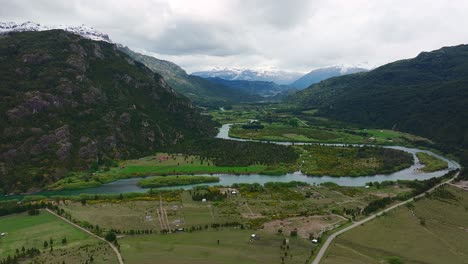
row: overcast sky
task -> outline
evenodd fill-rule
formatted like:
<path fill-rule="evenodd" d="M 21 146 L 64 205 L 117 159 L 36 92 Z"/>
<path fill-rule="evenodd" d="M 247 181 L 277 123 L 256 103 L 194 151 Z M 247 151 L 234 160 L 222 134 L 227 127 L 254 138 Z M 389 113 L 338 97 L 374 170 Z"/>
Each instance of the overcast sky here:
<path fill-rule="evenodd" d="M 421 51 L 427 51 L 446 46 L 468 43 L 468 1 L 464 0 L 307 0 L 279 0 L 275 1 L 259 0 L 133 0 L 129 1 L 117 0 L 0 0 L 0 20 L 17 22 L 32 21 L 44 24 L 86 24 L 108 34 L 112 40 L 139 51 L 148 51 L 156 57 L 175 62 L 190 72 L 218 67 L 237 67 L 257 69 L 271 68 L 284 70 L 305 72 L 315 68 L 339 64 L 366 64 L 375 66 L 396 60 L 415 56 Z"/>

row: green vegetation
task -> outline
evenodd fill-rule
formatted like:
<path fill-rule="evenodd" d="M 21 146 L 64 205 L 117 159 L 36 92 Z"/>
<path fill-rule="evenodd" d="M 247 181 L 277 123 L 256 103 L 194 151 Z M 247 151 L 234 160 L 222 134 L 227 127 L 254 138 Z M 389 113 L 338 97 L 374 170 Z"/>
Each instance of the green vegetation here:
<path fill-rule="evenodd" d="M 160 76 L 116 49 L 113 44 L 88 40 L 76 35 L 59 30 L 14 33 L 0 39 L 0 55 L 2 59 L 0 65 L 0 92 L 2 99 L 0 103 L 0 152 L 3 153 L 0 183 L 4 192 L 26 192 L 32 187 L 42 187 L 66 176 L 69 171 L 93 171 L 99 167 L 111 167 L 113 159 L 120 158 L 126 159 L 149 155 L 165 146 L 184 140 L 193 140 L 205 137 L 212 137 L 216 131 L 213 122 L 198 113 L 187 98 L 173 91 Z"/>
<path fill-rule="evenodd" d="M 335 240 L 325 256 L 323 263 L 327 264 L 358 263 L 465 263 L 468 252 L 466 232 L 460 231 L 460 228 L 466 228 L 466 220 L 468 216 L 468 193 L 454 187 L 444 187 L 441 192 L 451 194 L 442 196 L 435 194 L 428 198 L 424 198 L 414 202 L 412 208 L 401 207 L 340 236 Z M 400 262 L 389 262 L 399 258 Z M 448 196 L 452 198 L 442 198 Z"/>
<path fill-rule="evenodd" d="M 302 151 L 299 160 L 299 166 L 302 172 L 308 175 L 348 176 L 358 176 L 365 175 L 386 174 L 401 170 L 410 166 L 413 164 L 413 158 L 411 154 L 402 151 L 379 147 L 334 147 L 315 145 L 305 145 L 307 146 L 296 147 Z"/>
<path fill-rule="evenodd" d="M 126 237 L 120 241 L 122 254 L 129 263 L 154 263 L 155 259 L 163 263 L 173 264 L 180 263 L 252 263 L 281 263 L 281 257 L 284 257 L 285 251 L 280 249 L 285 236 L 271 234 L 259 231 L 257 234 L 261 239 L 248 242 L 253 230 L 225 229 L 217 231 L 203 231 L 191 233 L 181 233 L 162 236 L 153 236 L 155 235 Z M 285 263 L 304 263 L 309 257 L 309 253 L 311 246 L 310 242 L 301 238 L 291 238 L 289 241 L 288 249 Z"/>
<path fill-rule="evenodd" d="M 53 215 L 43 211 L 39 215 L 31 216 L 22 214 L 0 217 L 0 232 L 5 233 L 0 239 L 0 259 L 4 259 L 9 255 L 13 257 L 17 249 L 21 251 L 23 247 L 26 249 L 34 248 L 38 249 L 42 252 L 37 259 L 47 259 L 56 261 L 58 259 L 51 253 L 55 251 L 61 258 L 67 259 L 67 263 L 79 263 L 88 259 L 92 255 L 97 262 L 104 263 L 107 261 L 115 261 L 115 255 L 110 249 L 108 245 L 103 245 L 96 239 L 81 231 Z M 82 249 L 90 247 L 90 249 L 99 247 L 100 251 L 91 250 L 93 251 L 83 250 L 80 258 L 75 256 L 78 248 Z M 68 261 L 67 256 L 74 261 Z"/>
<path fill-rule="evenodd" d="M 421 152 L 416 153 L 416 154 L 421 164 L 425 165 L 424 166 L 421 170 L 425 172 L 432 172 L 437 171 L 448 168 L 448 163 L 445 161 L 426 153 L 422 152 Z"/>
<path fill-rule="evenodd" d="M 163 177 L 159 176 L 150 178 L 146 178 L 139 181 L 138 185 L 144 188 L 153 188 L 169 186 L 174 186 L 187 185 L 205 183 L 219 182 L 219 177 L 201 176 L 183 176 L 180 175 L 176 176 L 165 176 Z"/>
<path fill-rule="evenodd" d="M 462 156 L 460 150 L 468 150 L 468 139 L 467 135 L 468 127 L 468 96 L 468 81 L 466 77 L 468 72 L 468 45 L 459 45 L 428 52 L 422 52 L 416 58 L 402 60 L 387 64 L 368 72 L 348 75 L 329 79 L 314 85 L 291 96 L 289 102 L 294 103 L 298 102 L 300 106 L 318 109 L 318 115 L 328 118 L 362 125 L 368 127 L 379 127 L 404 131 L 426 137 L 442 145 L 440 149 Z M 465 156 L 468 165 L 468 151 Z"/>
<path fill-rule="evenodd" d="M 52 190 L 69 189 L 77 189 L 98 186 L 102 184 L 129 177 L 155 175 L 174 175 L 227 173 L 238 174 L 260 173 L 267 170 L 268 166 L 257 164 L 251 161 L 252 165 L 238 166 L 229 166 L 229 164 L 222 164 L 225 166 L 218 166 L 208 159 L 193 155 L 158 153 L 158 154 L 138 159 L 131 160 L 127 160 L 119 162 L 117 167 L 113 167 L 107 170 L 98 171 L 92 175 L 88 174 L 74 174 L 74 176 L 65 178 L 47 187 Z M 231 159 L 229 162 L 233 163 L 236 161 Z"/>

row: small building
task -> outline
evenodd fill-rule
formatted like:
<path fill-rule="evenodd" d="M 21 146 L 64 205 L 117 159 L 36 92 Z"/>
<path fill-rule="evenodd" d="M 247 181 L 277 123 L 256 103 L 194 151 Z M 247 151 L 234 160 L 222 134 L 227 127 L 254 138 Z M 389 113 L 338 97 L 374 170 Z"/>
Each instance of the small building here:
<path fill-rule="evenodd" d="M 237 189 L 233 188 L 219 188 L 219 192 L 223 195 L 228 195 L 226 196 L 233 195 L 238 195 L 239 193 L 239 191 Z"/>
<path fill-rule="evenodd" d="M 204 198 L 203 197 L 202 202 L 207 202 L 207 200 L 208 199 Z"/>
<path fill-rule="evenodd" d="M 0 236 L 5 236 L 7 234 L 5 233 L 1 233 Z"/>
<path fill-rule="evenodd" d="M 319 240 L 315 239 L 310 240 L 313 242 L 311 243 L 317 244 L 319 242 L 317 241 Z"/>

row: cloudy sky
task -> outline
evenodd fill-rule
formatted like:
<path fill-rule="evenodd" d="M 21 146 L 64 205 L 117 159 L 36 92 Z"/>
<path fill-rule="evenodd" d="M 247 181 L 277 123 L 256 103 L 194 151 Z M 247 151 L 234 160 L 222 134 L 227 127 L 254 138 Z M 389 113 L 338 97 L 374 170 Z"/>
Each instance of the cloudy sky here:
<path fill-rule="evenodd" d="M 399 59 L 413 57 L 421 51 L 427 51 L 446 46 L 468 43 L 468 14 L 468 1 L 464 0 L 310 0 L 279 0 L 275 1 L 257 0 L 151 0 L 0 0 L 0 20 L 17 22 L 32 21 L 44 24 L 68 24 L 73 25 L 86 24 L 108 34 L 113 41 L 121 43 L 139 51 L 144 51 L 156 57 L 173 61 L 190 72 L 218 67 L 236 67 L 258 69 L 276 69 L 305 72 L 315 68 L 339 64 L 364 64 L 376 66 Z"/>

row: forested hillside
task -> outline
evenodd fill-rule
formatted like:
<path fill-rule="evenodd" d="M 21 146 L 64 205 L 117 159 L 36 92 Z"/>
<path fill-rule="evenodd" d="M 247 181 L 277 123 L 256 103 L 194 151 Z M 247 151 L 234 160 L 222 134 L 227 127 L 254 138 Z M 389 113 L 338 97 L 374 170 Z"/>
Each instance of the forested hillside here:
<path fill-rule="evenodd" d="M 110 43 L 93 41 L 59 30 L 13 33 L 0 37 L 0 187 L 6 191 L 25 191 L 34 186 L 40 186 L 54 181 L 66 175 L 69 170 L 87 170 L 115 159 L 138 157 L 152 153 L 160 149 L 187 139 L 213 136 L 215 129 L 212 122 L 201 116 L 187 98 L 173 90 L 160 75 L 153 72 L 142 64 L 133 60 Z"/>
<path fill-rule="evenodd" d="M 414 58 L 388 64 L 366 73 L 361 73 L 328 79 L 290 96 L 288 100 L 310 108 L 318 108 L 320 115 L 360 124 L 371 127 L 391 128 L 408 132 L 427 137 L 441 143 L 455 148 L 468 149 L 468 45 L 451 46 L 430 52 L 423 52 Z"/>

